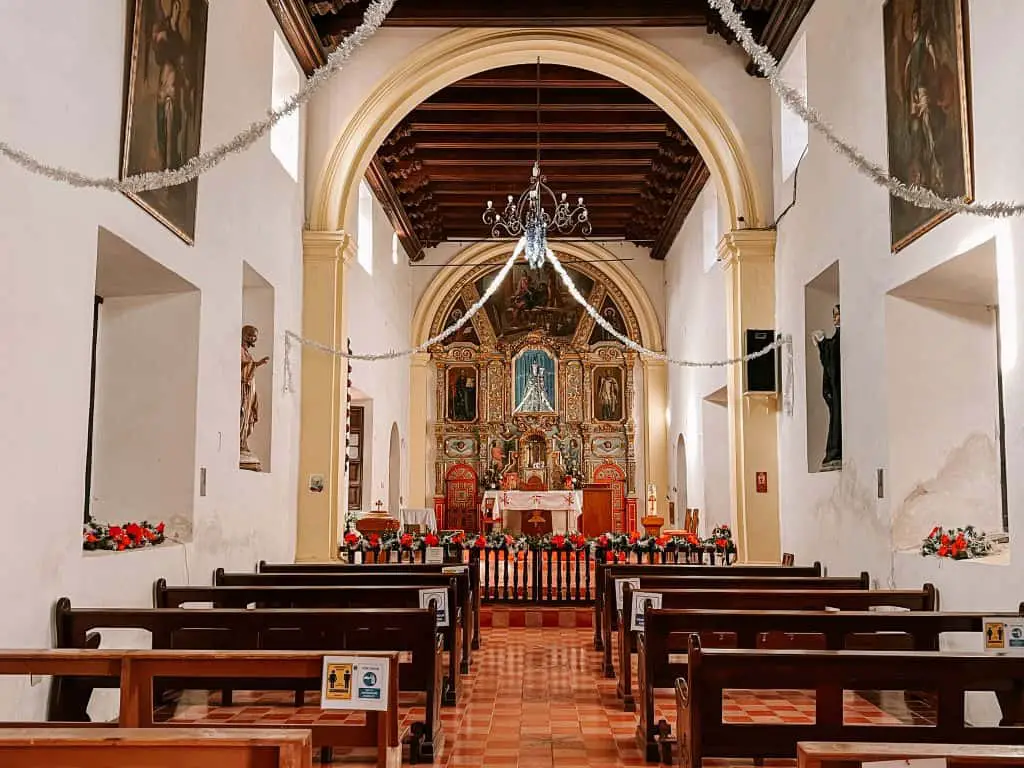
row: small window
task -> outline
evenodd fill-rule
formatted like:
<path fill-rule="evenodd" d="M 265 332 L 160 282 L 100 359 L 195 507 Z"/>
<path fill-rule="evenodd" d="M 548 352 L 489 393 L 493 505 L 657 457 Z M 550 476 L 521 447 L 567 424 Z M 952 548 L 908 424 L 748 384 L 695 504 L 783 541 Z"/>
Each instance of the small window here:
<path fill-rule="evenodd" d="M 300 153 L 300 111 L 296 110 L 281 120 L 271 128 L 270 143 L 272 152 L 282 166 L 294 180 L 298 180 Z M 294 95 L 299 90 L 301 78 L 300 72 L 287 45 L 279 33 L 275 31 L 274 40 L 272 94 L 272 105 L 274 109 L 281 107 L 286 100 Z"/>
<path fill-rule="evenodd" d="M 780 122 L 779 126 L 780 144 L 781 176 L 783 180 L 788 180 L 794 172 L 801 158 L 808 146 L 809 133 L 807 123 L 783 104 L 780 104 Z M 781 68 L 781 79 L 807 98 L 807 64 L 806 35 L 802 34 L 791 47 L 789 56 Z"/>
<path fill-rule="evenodd" d="M 399 252 L 400 244 L 399 239 L 397 233 L 393 233 L 392 240 L 392 261 L 393 265 L 398 265 L 399 261 Z"/>
<path fill-rule="evenodd" d="M 374 197 L 369 187 L 365 182 L 361 182 L 359 188 L 357 244 L 357 258 L 359 263 L 367 273 L 373 275 L 373 241 L 374 215 Z"/>

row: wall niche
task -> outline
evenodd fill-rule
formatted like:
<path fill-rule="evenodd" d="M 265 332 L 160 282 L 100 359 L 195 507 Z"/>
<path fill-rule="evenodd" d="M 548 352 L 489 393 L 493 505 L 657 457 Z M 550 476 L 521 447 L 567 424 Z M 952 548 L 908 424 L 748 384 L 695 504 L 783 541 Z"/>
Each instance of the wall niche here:
<path fill-rule="evenodd" d="M 840 304 L 840 279 L 839 264 L 837 260 L 806 284 L 804 300 L 806 340 L 805 368 L 806 384 L 806 440 L 808 473 L 841 470 L 842 411 L 841 400 L 841 383 L 837 388 L 832 380 L 826 385 L 826 365 L 832 379 L 837 379 L 838 364 L 831 361 L 839 350 L 838 335 L 839 317 L 836 311 Z M 833 399 L 831 409 L 825 395 Z M 834 432 L 830 443 L 830 428 Z"/>
<path fill-rule="evenodd" d="M 275 323 L 275 294 L 273 286 L 247 262 L 243 262 L 242 291 L 242 327 L 251 326 L 259 330 L 256 344 L 248 351 L 256 362 L 266 357 L 270 359 L 269 363 L 256 369 L 253 381 L 258 402 L 258 418 L 248 439 L 249 456 L 258 460 L 259 471 L 268 473 L 272 471 L 273 419 Z M 251 464 L 245 469 L 255 469 L 255 465 Z"/>

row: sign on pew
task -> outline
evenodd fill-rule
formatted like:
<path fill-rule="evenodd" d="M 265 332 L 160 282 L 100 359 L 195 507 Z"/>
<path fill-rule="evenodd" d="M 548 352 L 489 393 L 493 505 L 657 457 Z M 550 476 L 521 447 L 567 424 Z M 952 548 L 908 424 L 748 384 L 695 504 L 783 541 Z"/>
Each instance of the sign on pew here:
<path fill-rule="evenodd" d="M 630 584 L 633 590 L 640 590 L 640 578 L 636 577 L 635 578 L 615 579 L 616 601 L 616 606 L 619 611 L 623 611 L 624 589 L 625 584 Z"/>
<path fill-rule="evenodd" d="M 660 609 L 662 605 L 662 593 L 638 591 L 634 591 L 630 593 L 632 597 L 631 616 L 632 616 L 631 627 L 633 631 L 644 631 L 644 618 L 647 607 L 654 609 Z"/>
<path fill-rule="evenodd" d="M 444 548 L 437 546 L 427 547 L 425 553 L 425 563 L 429 565 L 441 565 L 444 561 Z"/>
<path fill-rule="evenodd" d="M 876 762 L 867 762 L 863 763 L 864 768 L 947 768 L 947 762 L 945 758 L 925 758 L 921 759 L 913 759 L 895 760 Z"/>
<path fill-rule="evenodd" d="M 387 659 L 355 656 L 325 656 L 323 662 L 322 696 L 321 709 L 387 711 L 390 672 Z"/>
<path fill-rule="evenodd" d="M 419 602 L 420 608 L 426 609 L 432 607 L 436 609 L 437 627 L 449 627 L 449 619 L 448 590 L 441 588 L 427 588 L 419 590 Z"/>
<path fill-rule="evenodd" d="M 988 653 L 1016 655 L 1024 655 L 1024 618 L 988 617 L 984 620 L 983 643 L 983 650 Z"/>

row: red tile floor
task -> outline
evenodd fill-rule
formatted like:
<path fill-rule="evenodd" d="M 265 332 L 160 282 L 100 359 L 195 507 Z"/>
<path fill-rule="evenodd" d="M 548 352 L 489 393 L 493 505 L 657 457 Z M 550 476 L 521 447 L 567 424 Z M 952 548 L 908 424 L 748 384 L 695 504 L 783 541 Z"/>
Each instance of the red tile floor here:
<path fill-rule="evenodd" d="M 458 707 L 441 709 L 446 743 L 434 763 L 438 766 L 491 766 L 533 768 L 614 768 L 647 765 L 635 744 L 636 714 L 624 713 L 615 694 L 615 682 L 600 675 L 600 655 L 592 649 L 592 628 L 540 627 L 484 628 L 482 648 L 475 654 L 472 673 L 464 677 L 462 695 Z M 271 726 L 278 722 L 312 723 L 322 716 L 312 696 L 301 710 L 286 705 L 291 696 L 265 694 L 228 708 L 207 704 L 205 696 L 180 705 L 174 719 L 214 722 L 232 721 Z M 811 695 L 795 691 L 756 692 L 736 691 L 728 693 L 723 716 L 735 722 L 813 723 L 814 702 Z M 846 694 L 846 721 L 866 723 L 923 723 L 932 719 L 923 702 L 906 703 L 902 694 Z M 658 716 L 675 723 L 674 702 L 670 690 L 658 698 Z M 403 707 L 405 720 L 422 718 L 422 707 Z M 707 760 L 704 766 L 752 765 L 748 762 Z M 793 761 L 767 761 L 767 765 L 792 765 Z"/>

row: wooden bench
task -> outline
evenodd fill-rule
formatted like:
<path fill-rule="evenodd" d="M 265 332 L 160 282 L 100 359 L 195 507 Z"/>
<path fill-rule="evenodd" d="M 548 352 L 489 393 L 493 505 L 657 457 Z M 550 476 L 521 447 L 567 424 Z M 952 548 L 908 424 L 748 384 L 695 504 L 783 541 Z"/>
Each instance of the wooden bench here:
<path fill-rule="evenodd" d="M 376 573 L 403 573 L 418 574 L 431 573 L 449 575 L 453 569 L 464 569 L 470 580 L 470 592 L 473 597 L 473 611 L 474 625 L 472 643 L 472 650 L 479 650 L 481 641 L 480 624 L 481 595 L 479 562 L 471 549 L 470 564 L 456 564 L 394 563 L 352 564 L 334 562 L 330 563 L 307 563 L 275 564 L 260 560 L 257 566 L 257 573 L 264 574 L 275 573 L 279 574 L 304 573 L 342 574 L 351 572 L 371 574 Z"/>
<path fill-rule="evenodd" d="M 628 578 L 646 575 L 668 574 L 702 576 L 734 575 L 745 576 L 779 576 L 783 577 L 802 576 L 822 576 L 822 567 L 819 561 L 810 566 L 756 565 L 742 565 L 724 566 L 677 564 L 619 564 L 598 562 L 595 566 L 594 641 L 595 650 L 605 650 L 604 635 L 602 630 L 603 610 L 607 585 L 609 581 L 613 589 L 615 578 Z M 614 592 L 610 593 L 614 600 Z"/>
<path fill-rule="evenodd" d="M 120 689 L 118 725 L 125 728 L 177 727 L 198 727 L 201 723 L 154 719 L 154 702 L 158 679 L 186 680 L 203 686 L 211 679 L 218 681 L 235 680 L 265 684 L 270 680 L 303 681 L 307 688 L 320 689 L 325 653 L 304 651 L 288 652 L 81 650 L 48 650 L 0 651 L 0 675 L 55 675 L 64 680 L 91 680 L 92 685 Z M 377 754 L 377 767 L 383 768 L 400 762 L 401 748 L 399 729 L 399 653 L 375 651 L 358 654 L 385 659 L 390 674 L 386 711 L 366 712 L 365 723 L 353 725 L 330 718 L 315 724 L 294 725 L 276 721 L 272 727 L 312 731 L 313 745 L 322 749 L 341 748 L 372 748 Z M 56 709 L 57 717 L 46 723 L 4 724 L 0 727 L 53 727 L 55 719 L 65 726 L 108 727 L 107 723 L 89 724 L 86 709 L 90 701 L 87 695 L 76 700 L 76 709 Z M 229 721 L 217 721 L 216 728 L 254 727 L 251 724 L 239 726 Z"/>
<path fill-rule="evenodd" d="M 687 678 L 676 682 L 679 765 L 685 768 L 699 768 L 705 757 L 761 758 L 796 756 L 798 741 L 846 741 L 987 744 L 1024 744 L 1024 657 L 964 653 L 861 651 L 807 651 L 702 649 L 698 636 L 689 637 Z M 844 691 L 878 691 L 893 690 L 933 691 L 937 702 L 935 724 L 904 725 L 844 723 Z M 814 724 L 738 723 L 723 722 L 723 691 L 734 690 L 805 690 L 815 692 L 815 720 Z M 965 725 L 965 693 L 969 691 L 994 691 L 1003 710 L 1000 727 Z"/>
<path fill-rule="evenodd" d="M 913 611 L 935 611 L 938 607 L 937 592 L 932 584 L 926 584 L 919 590 L 809 590 L 786 592 L 769 590 L 732 591 L 670 589 L 661 591 L 663 610 L 675 609 L 686 612 L 697 610 L 726 611 L 822 611 L 833 608 L 843 611 L 868 611 L 875 608 L 898 608 Z M 624 699 L 624 711 L 635 711 L 635 702 L 632 696 L 632 682 L 631 656 L 636 653 L 638 633 L 631 630 L 631 621 L 620 621 L 618 633 L 618 677 L 617 694 Z M 632 604 L 632 587 L 628 583 L 624 587 L 624 606 Z M 755 647 L 748 635 L 737 647 Z"/>
<path fill-rule="evenodd" d="M 642 574 L 630 578 L 639 578 L 641 590 L 658 592 L 670 589 L 695 590 L 765 590 L 781 591 L 838 590 L 869 590 L 870 578 L 866 572 L 857 577 L 830 577 L 748 576 L 726 575 L 718 576 L 692 575 Z M 615 582 L 618 577 L 608 572 L 606 578 L 602 626 L 604 654 L 604 675 L 610 678 L 615 676 L 611 638 L 619 627 Z"/>
<path fill-rule="evenodd" d="M 303 573 L 299 572 L 279 573 L 231 573 L 219 568 L 214 572 L 214 586 L 277 586 L 286 587 L 309 586 L 328 586 L 373 587 L 382 586 L 447 587 L 450 582 L 455 584 L 456 603 L 451 604 L 459 607 L 459 625 L 462 631 L 462 646 L 461 673 L 468 674 L 471 663 L 472 636 L 475 623 L 474 614 L 477 606 L 472 594 L 468 568 L 454 575 L 437 572 L 406 573 L 397 571 L 369 571 L 365 569 L 353 569 L 335 573 Z"/>
<path fill-rule="evenodd" d="M 399 687 L 403 691 L 426 694 L 426 719 L 411 726 L 414 759 L 433 759 L 435 741 L 440 738 L 440 704 L 444 689 L 441 638 L 435 633 L 435 611 L 419 609 L 205 609 L 74 609 L 67 598 L 60 599 L 55 609 L 56 644 L 61 648 L 83 648 L 102 629 L 126 628 L 150 631 L 155 649 L 188 650 L 279 650 L 330 653 L 389 651 L 409 654 L 409 662 L 400 661 Z M 94 687 L 117 687 L 118 681 L 107 678 L 56 678 L 49 708 L 50 720 L 65 719 L 83 710 Z M 248 680 L 232 674 L 222 680 L 204 677 L 202 688 L 216 690 L 284 690 L 301 692 L 309 690 L 320 691 L 319 680 L 257 677 Z M 157 690 L 161 693 L 199 687 L 186 678 L 178 680 L 165 680 Z"/>
<path fill-rule="evenodd" d="M 1024 766 L 1024 746 L 932 744 L 853 743 L 839 742 L 800 742 L 798 746 L 798 768 L 861 768 L 875 762 L 923 759 L 943 759 L 947 768 L 975 768 L 979 766 Z"/>
<path fill-rule="evenodd" d="M 312 768 L 311 736 L 308 730 L 193 728 L 173 729 L 92 729 L 46 728 L 0 728 L 0 764 L 5 768 L 40 768 L 44 766 L 84 768 L 147 768 L 172 765 L 178 768 Z"/>
<path fill-rule="evenodd" d="M 667 723 L 655 721 L 655 689 L 673 687 L 677 679 L 686 677 L 688 670 L 687 651 L 690 634 L 699 635 L 703 647 L 722 647 L 746 649 L 782 648 L 811 650 L 938 651 L 941 634 L 953 632 L 982 633 L 985 613 L 892 612 L 704 611 L 648 610 L 645 617 L 645 631 L 640 637 L 638 662 L 640 706 L 640 720 L 637 733 L 638 743 L 642 743 L 649 759 L 657 759 L 659 743 L 665 747 L 669 733 Z M 1015 614 L 988 614 L 1015 618 Z M 652 622 L 647 629 L 647 616 Z"/>

